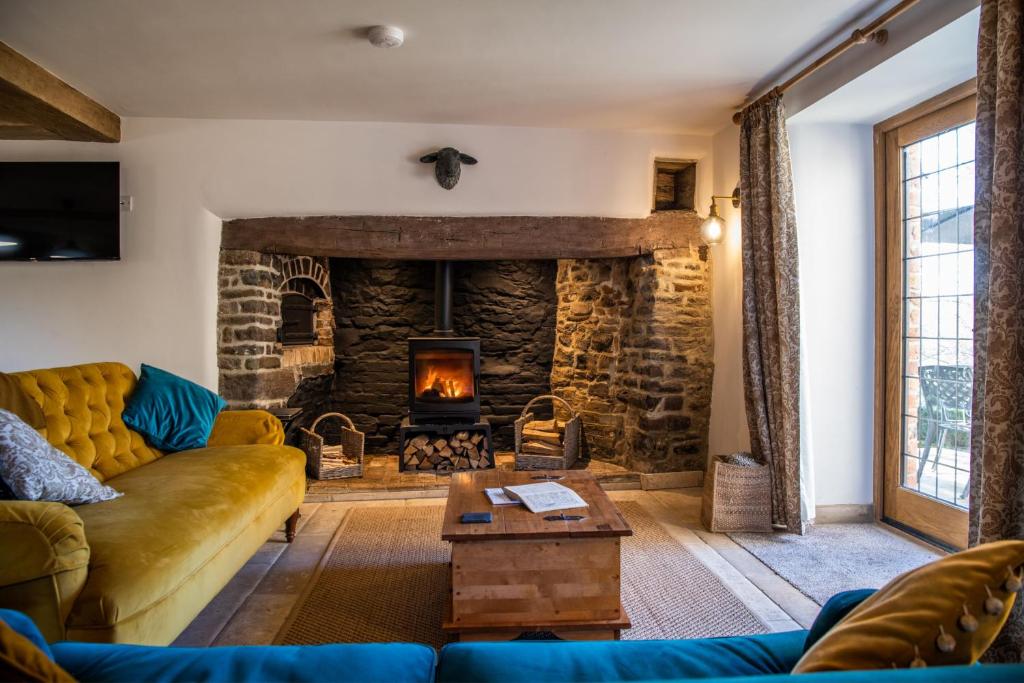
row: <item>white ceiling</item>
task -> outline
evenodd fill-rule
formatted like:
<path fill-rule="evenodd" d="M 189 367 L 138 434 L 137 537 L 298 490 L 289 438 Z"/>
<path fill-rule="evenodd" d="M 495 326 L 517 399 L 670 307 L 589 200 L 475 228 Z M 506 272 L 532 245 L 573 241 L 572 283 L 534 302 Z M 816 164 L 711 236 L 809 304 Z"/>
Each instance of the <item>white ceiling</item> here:
<path fill-rule="evenodd" d="M 923 100 L 940 93 L 975 76 L 977 65 L 977 44 L 980 9 L 975 9 L 924 38 L 791 117 L 792 124 L 827 123 L 875 124 Z"/>
<path fill-rule="evenodd" d="M 765 78 L 799 58 L 879 4 L 876 0 L 253 0 L 0 0 L 0 39 L 123 116 L 428 122 L 555 127 L 609 128 L 708 133 L 727 125 L 731 111 Z M 396 50 L 373 49 L 364 39 L 366 26 L 390 22 L 406 30 L 406 46 Z"/>

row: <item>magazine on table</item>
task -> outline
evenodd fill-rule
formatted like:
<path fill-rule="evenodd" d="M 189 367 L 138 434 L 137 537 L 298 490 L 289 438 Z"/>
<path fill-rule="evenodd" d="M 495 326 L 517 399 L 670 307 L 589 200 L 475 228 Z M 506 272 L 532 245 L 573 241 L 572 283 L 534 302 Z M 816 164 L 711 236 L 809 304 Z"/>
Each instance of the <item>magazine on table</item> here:
<path fill-rule="evenodd" d="M 516 499 L 509 497 L 507 493 L 501 488 L 485 488 L 485 493 L 489 499 L 492 505 L 500 506 L 507 505 L 519 505 L 520 501 Z"/>
<path fill-rule="evenodd" d="M 504 487 L 503 490 L 509 498 L 522 502 L 524 506 L 532 512 L 537 513 L 577 508 L 588 507 L 587 503 L 576 492 L 569 488 L 554 482 L 541 483 Z"/>

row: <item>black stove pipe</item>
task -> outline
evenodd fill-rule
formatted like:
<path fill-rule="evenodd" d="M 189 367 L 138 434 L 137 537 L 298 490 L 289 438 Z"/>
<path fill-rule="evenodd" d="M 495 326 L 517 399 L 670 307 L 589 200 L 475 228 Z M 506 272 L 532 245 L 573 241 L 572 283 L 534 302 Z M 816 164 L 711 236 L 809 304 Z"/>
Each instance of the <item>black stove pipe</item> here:
<path fill-rule="evenodd" d="M 436 261 L 435 268 L 435 314 L 434 335 L 439 336 L 454 336 L 452 320 L 453 298 L 453 265 L 451 261 L 445 260 Z"/>

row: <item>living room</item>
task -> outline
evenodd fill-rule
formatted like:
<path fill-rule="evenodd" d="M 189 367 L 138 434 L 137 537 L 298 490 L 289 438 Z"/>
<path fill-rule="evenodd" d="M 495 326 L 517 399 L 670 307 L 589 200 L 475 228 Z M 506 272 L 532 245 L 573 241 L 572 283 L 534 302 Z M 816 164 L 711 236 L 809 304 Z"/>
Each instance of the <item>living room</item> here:
<path fill-rule="evenodd" d="M 431 681 L 748 680 L 804 674 L 826 680 L 1022 680 L 1024 617 L 1017 601 L 1024 555 L 1020 492 L 1023 393 L 1018 263 L 1024 252 L 1021 206 L 1021 0 L 791 0 L 414 3 L 311 0 L 286 6 L 267 0 L 160 3 L 0 0 L 0 14 L 0 424 L 0 678 L 4 680 L 216 680 Z"/>

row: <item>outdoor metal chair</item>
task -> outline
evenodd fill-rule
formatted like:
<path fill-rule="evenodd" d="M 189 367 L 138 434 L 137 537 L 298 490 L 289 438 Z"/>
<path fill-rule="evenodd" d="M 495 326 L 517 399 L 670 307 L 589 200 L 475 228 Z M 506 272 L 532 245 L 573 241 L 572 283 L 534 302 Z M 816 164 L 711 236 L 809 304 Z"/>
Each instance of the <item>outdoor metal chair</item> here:
<path fill-rule="evenodd" d="M 946 438 L 951 433 L 964 434 L 970 439 L 971 421 L 971 407 L 973 376 L 973 367 L 961 365 L 928 365 L 919 367 L 920 388 L 923 404 L 922 417 L 927 420 L 928 429 L 926 433 L 924 451 L 921 463 L 922 471 L 929 460 L 932 447 L 935 446 L 935 456 L 932 465 L 933 472 L 937 469 Z M 965 497 L 969 486 L 969 481 L 960 493 L 959 498 Z"/>

